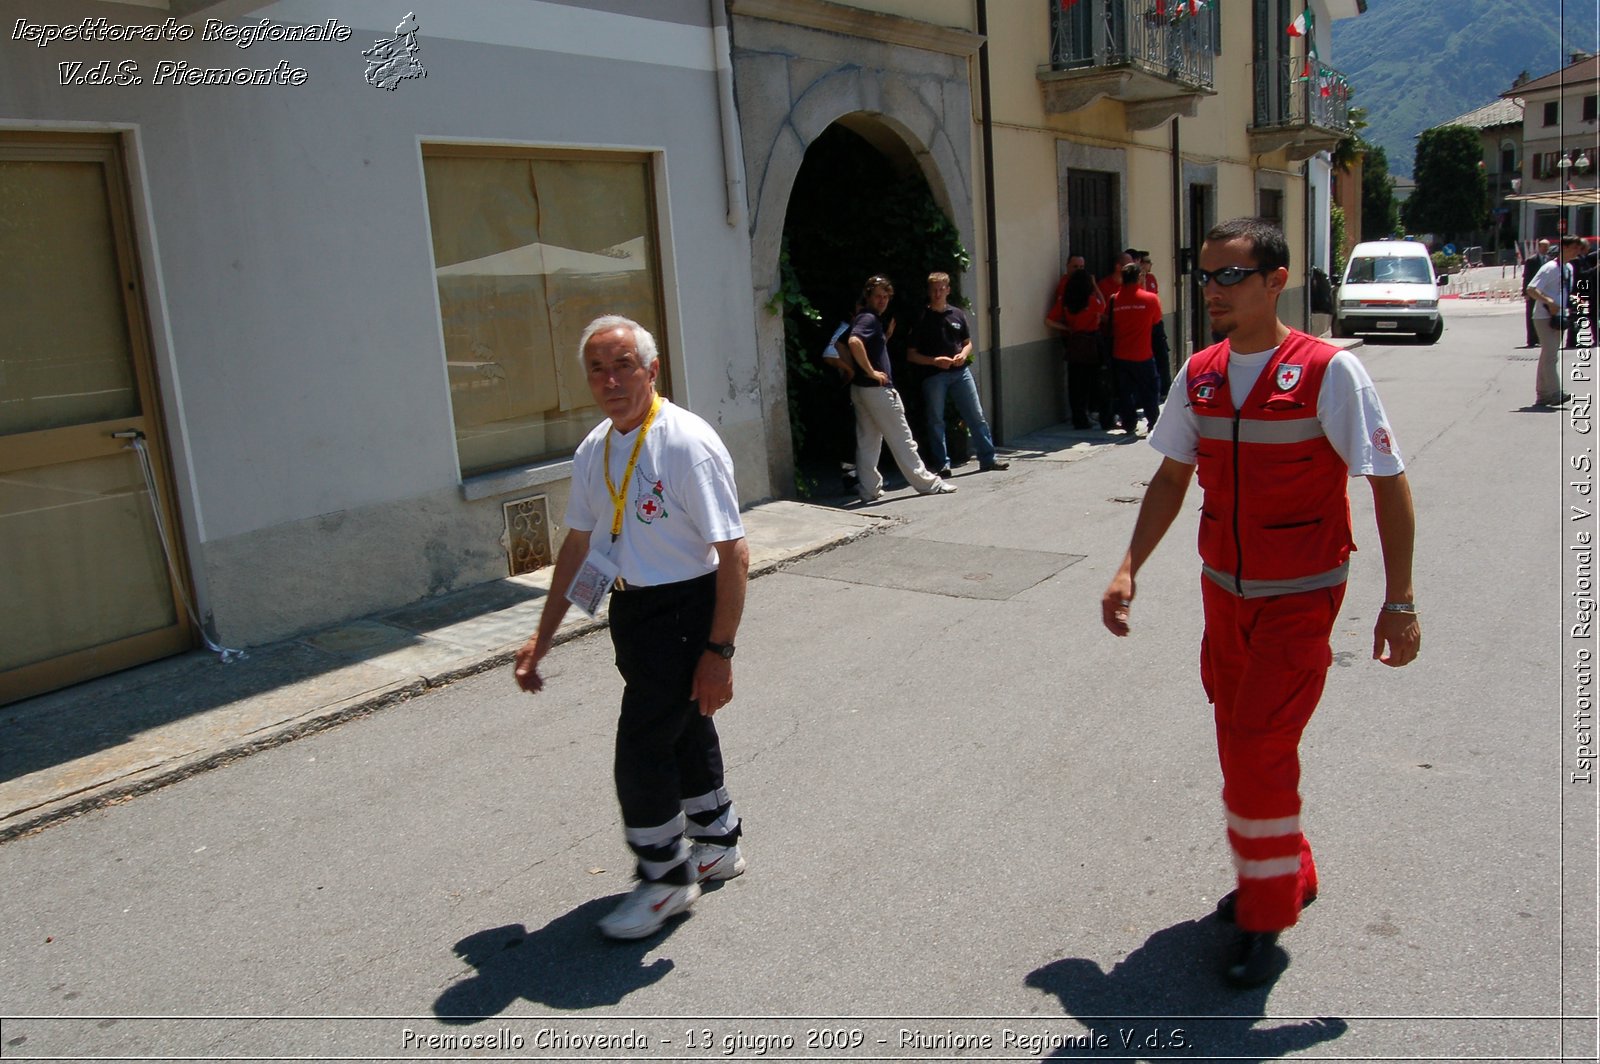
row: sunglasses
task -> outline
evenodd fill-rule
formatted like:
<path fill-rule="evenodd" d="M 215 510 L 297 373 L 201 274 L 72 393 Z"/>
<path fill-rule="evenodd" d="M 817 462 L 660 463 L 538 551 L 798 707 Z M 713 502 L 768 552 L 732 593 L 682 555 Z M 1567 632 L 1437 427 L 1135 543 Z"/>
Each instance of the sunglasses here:
<path fill-rule="evenodd" d="M 1194 274 L 1196 285 L 1203 288 L 1213 281 L 1224 287 L 1231 287 L 1237 285 L 1250 275 L 1257 273 L 1270 273 L 1277 267 L 1252 267 L 1228 266 L 1215 271 L 1197 269 Z"/>

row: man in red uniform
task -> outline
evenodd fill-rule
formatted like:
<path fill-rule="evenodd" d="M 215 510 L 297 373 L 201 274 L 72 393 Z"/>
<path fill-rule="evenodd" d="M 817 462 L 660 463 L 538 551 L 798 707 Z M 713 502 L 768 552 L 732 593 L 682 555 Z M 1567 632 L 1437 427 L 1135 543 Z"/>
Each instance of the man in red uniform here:
<path fill-rule="evenodd" d="M 1161 321 L 1162 313 L 1159 297 L 1142 286 L 1140 265 L 1130 262 L 1122 267 L 1122 285 L 1111 300 L 1110 309 L 1113 346 L 1113 363 L 1117 377 L 1120 415 L 1125 432 L 1131 437 L 1135 432 L 1138 410 L 1143 410 L 1150 429 L 1155 429 L 1159 415 L 1159 377 L 1155 363 L 1152 340 L 1154 326 Z"/>
<path fill-rule="evenodd" d="M 1165 328 L 1164 320 L 1158 320 L 1152 330 L 1152 345 L 1159 382 L 1158 399 L 1165 403 L 1171 384 L 1170 345 Z M 1149 251 L 1140 251 L 1138 260 L 1141 271 L 1141 286 L 1147 291 L 1159 296 L 1159 284 L 1152 271 L 1152 264 Z"/>
<path fill-rule="evenodd" d="M 1398 447 L 1370 379 L 1356 357 L 1284 325 L 1276 316 L 1276 304 L 1288 280 L 1289 250 L 1281 230 L 1260 218 L 1243 218 L 1214 227 L 1201 247 L 1197 277 L 1214 330 L 1226 339 L 1194 355 L 1173 380 L 1183 399 L 1170 403 L 1149 443 L 1165 456 L 1142 502 L 1127 554 L 1102 599 L 1103 622 L 1115 635 L 1127 636 L 1137 573 L 1175 519 L 1195 473 L 1203 490 L 1199 542 L 1205 623 L 1200 678 L 1214 709 L 1228 836 L 1237 870 L 1237 888 L 1220 901 L 1217 912 L 1240 929 L 1224 973 L 1236 985 L 1257 986 L 1275 977 L 1285 959 L 1276 938 L 1318 894 L 1317 870 L 1300 828 L 1298 740 L 1321 695 L 1331 659 L 1330 634 L 1344 594 L 1352 538 L 1346 481 L 1364 475 L 1372 489 L 1387 586 L 1374 631 L 1373 658 L 1396 668 L 1416 657 L 1421 639 L 1412 586 L 1414 510 Z"/>

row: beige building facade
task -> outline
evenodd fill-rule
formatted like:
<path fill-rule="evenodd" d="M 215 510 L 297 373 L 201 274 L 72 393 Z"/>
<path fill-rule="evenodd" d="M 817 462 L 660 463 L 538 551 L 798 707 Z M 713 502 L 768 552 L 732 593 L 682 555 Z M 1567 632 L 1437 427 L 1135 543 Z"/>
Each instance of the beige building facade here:
<path fill-rule="evenodd" d="M 1305 6 L 1277 0 L 1197 7 L 1171 0 L 1079 0 L 1064 10 L 1058 0 L 900 2 L 896 0 L 732 0 L 732 49 L 751 210 L 753 283 L 758 307 L 777 289 L 780 218 L 808 144 L 831 123 L 841 123 L 915 162 L 965 240 L 973 262 L 966 286 L 980 338 L 981 390 L 1000 436 L 1012 437 L 1064 420 L 1065 406 L 1058 350 L 1042 319 L 1068 256 L 1081 253 L 1102 277 L 1126 246 L 1150 251 L 1175 364 L 1210 339 L 1186 273 L 1204 232 L 1220 219 L 1257 214 L 1280 221 L 1289 239 L 1295 268 L 1280 313 L 1297 327 L 1311 323 L 1306 281 L 1312 265 L 1329 268 L 1330 151 L 1348 131 L 1343 79 L 1329 64 L 1332 21 L 1365 11 L 1365 0 L 1313 0 L 1315 60 L 1287 28 Z M 759 324 L 760 362 L 770 376 L 783 367 L 781 321 Z M 781 412 L 769 407 L 768 449 L 784 482 Z M 762 394 L 782 395 L 769 375 Z"/>
<path fill-rule="evenodd" d="M 1520 229 L 1524 250 L 1540 238 L 1553 238 L 1563 234 L 1600 236 L 1595 213 L 1600 204 L 1600 57 L 1577 51 L 1563 68 L 1512 88 L 1504 97 L 1519 97 L 1523 100 L 1521 139 L 1523 149 L 1519 192 L 1507 198 L 1522 210 Z"/>

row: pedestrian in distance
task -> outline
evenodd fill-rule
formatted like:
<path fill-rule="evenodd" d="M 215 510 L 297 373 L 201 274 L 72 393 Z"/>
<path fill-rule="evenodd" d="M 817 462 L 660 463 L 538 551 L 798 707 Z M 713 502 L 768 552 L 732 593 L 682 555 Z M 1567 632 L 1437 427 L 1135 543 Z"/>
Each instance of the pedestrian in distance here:
<path fill-rule="evenodd" d="M 883 496 L 883 477 L 877 466 L 883 447 L 886 442 L 903 477 L 920 495 L 955 493 L 956 487 L 927 470 L 921 459 L 906 418 L 904 405 L 893 383 L 884 318 L 895 289 L 887 277 L 875 275 L 865 282 L 862 298 L 862 309 L 856 316 L 846 337 L 855 365 L 851 384 L 857 431 L 856 467 L 859 497 L 868 504 Z"/>
<path fill-rule="evenodd" d="M 1010 463 L 997 459 L 991 431 L 983 412 L 975 380 L 970 369 L 973 358 L 973 338 L 970 322 L 964 310 L 947 302 L 952 287 L 948 273 L 934 272 L 928 275 L 928 306 L 913 328 L 907 352 L 907 361 L 927 369 L 923 387 L 930 452 L 928 465 L 942 478 L 952 475 L 946 445 L 945 413 L 947 400 L 953 401 L 976 446 L 980 471 L 1008 470 Z"/>
<path fill-rule="evenodd" d="M 1539 338 L 1533 320 L 1533 313 L 1538 300 L 1526 293 L 1527 288 L 1549 257 L 1550 241 L 1547 239 L 1539 239 L 1537 246 L 1537 253 L 1528 256 L 1523 263 L 1522 276 L 1522 286 L 1524 290 L 1525 310 L 1526 348 L 1539 347 Z"/>
<path fill-rule="evenodd" d="M 1102 389 L 1107 397 L 1107 407 L 1112 416 L 1109 420 L 1102 420 L 1101 428 L 1108 431 L 1116 427 L 1131 428 L 1121 422 L 1120 415 L 1123 405 L 1123 397 L 1120 377 L 1116 369 L 1114 354 L 1114 321 L 1108 314 L 1106 331 L 1102 341 Z M 1096 286 L 1109 311 L 1110 303 L 1122 286 L 1122 271 L 1126 265 L 1138 262 L 1138 252 L 1132 248 L 1123 250 L 1116 258 L 1110 273 L 1099 279 Z"/>
<path fill-rule="evenodd" d="M 1171 382 L 1171 349 L 1163 318 L 1159 318 L 1152 327 L 1151 342 L 1159 382 L 1158 399 L 1164 403 L 1170 390 Z M 1138 262 L 1141 273 L 1141 288 L 1159 297 L 1159 284 L 1153 272 L 1149 251 L 1140 251 Z"/>
<path fill-rule="evenodd" d="M 567 527 L 536 634 L 515 654 L 514 680 L 529 694 L 544 690 L 540 666 L 572 601 L 592 616 L 610 592 L 610 634 L 624 685 L 615 746 L 614 774 L 627 843 L 635 856 L 638 884 L 617 909 L 599 921 L 601 933 L 620 940 L 646 937 L 695 903 L 702 881 L 732 879 L 747 867 L 739 845 L 742 825 L 724 782 L 723 758 L 712 716 L 732 701 L 734 641 L 743 611 L 749 560 L 730 455 L 710 424 L 658 395 L 655 386 L 660 367 L 655 340 L 645 328 L 621 316 L 603 316 L 590 323 L 579 339 L 580 356 L 594 400 L 607 416 L 580 444 L 573 458 L 572 488 L 565 519 Z"/>
<path fill-rule="evenodd" d="M 1063 277 L 1056 303 L 1045 320 L 1047 327 L 1060 334 L 1066 371 L 1067 403 L 1073 427 L 1079 430 L 1090 429 L 1090 412 L 1097 414 L 1102 424 L 1109 424 L 1108 401 L 1100 381 L 1101 357 L 1100 349 L 1107 309 L 1091 274 L 1081 267 L 1082 259 L 1078 258 L 1079 268 Z"/>
<path fill-rule="evenodd" d="M 1545 262 L 1525 289 L 1525 295 L 1535 300 L 1532 316 L 1540 341 L 1540 350 L 1536 370 L 1534 406 L 1547 408 L 1561 405 L 1572 397 L 1561 386 L 1559 358 L 1564 336 L 1567 332 L 1572 286 L 1572 271 L 1569 264 L 1586 250 L 1584 242 L 1579 236 L 1562 237 L 1557 253 Z"/>
<path fill-rule="evenodd" d="M 1161 322 L 1162 312 L 1159 297 L 1141 285 L 1142 273 L 1137 261 L 1131 261 L 1122 267 L 1122 286 L 1110 301 L 1113 365 L 1117 376 L 1120 418 L 1127 436 L 1132 437 L 1136 432 L 1137 412 L 1142 409 L 1150 429 L 1155 429 L 1159 416 L 1159 377 L 1153 349 L 1154 327 Z"/>
<path fill-rule="evenodd" d="M 1412 580 L 1414 509 L 1401 455 L 1371 379 L 1355 356 L 1284 325 L 1275 310 L 1289 279 L 1289 248 L 1280 228 L 1260 218 L 1242 218 L 1216 225 L 1201 244 L 1196 277 L 1214 330 L 1225 338 L 1191 357 L 1174 380 L 1175 396 L 1148 441 L 1163 457 L 1141 503 L 1127 553 L 1101 600 L 1103 624 L 1115 635 L 1128 636 L 1139 571 L 1181 511 L 1190 480 L 1198 475 L 1203 492 L 1199 529 L 1204 626 L 1200 667 L 1202 686 L 1213 705 L 1228 838 L 1236 867 L 1236 887 L 1218 903 L 1218 914 L 1238 928 L 1223 974 L 1237 986 L 1261 985 L 1280 972 L 1285 959 L 1277 940 L 1320 891 L 1316 867 L 1301 827 L 1299 740 L 1320 699 L 1332 657 L 1330 635 L 1343 599 L 1353 538 L 1347 490 L 1348 478 L 1365 476 L 1373 494 L 1387 589 L 1374 626 L 1372 656 L 1387 666 L 1402 667 L 1418 656 L 1421 638 Z"/>

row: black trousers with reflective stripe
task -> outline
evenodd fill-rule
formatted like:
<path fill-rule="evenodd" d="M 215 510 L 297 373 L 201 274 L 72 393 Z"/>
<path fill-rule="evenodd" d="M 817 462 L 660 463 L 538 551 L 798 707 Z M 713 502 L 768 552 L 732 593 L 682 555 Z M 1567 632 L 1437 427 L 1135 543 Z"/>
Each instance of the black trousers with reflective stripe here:
<path fill-rule="evenodd" d="M 683 801 L 718 791 L 723 785 L 723 759 L 713 719 L 702 715 L 690 697 L 694 673 L 709 637 L 715 602 L 716 573 L 685 582 L 612 592 L 609 615 L 616 665 L 625 682 L 616 740 L 614 774 L 625 827 L 648 830 L 668 823 L 683 813 Z M 681 835 L 646 846 L 629 844 L 639 859 L 655 862 L 669 861 L 680 846 Z M 697 812 L 689 818 L 695 824 L 714 824 L 728 808 L 726 802 L 718 808 Z M 656 880 L 689 882 L 690 871 L 681 862 Z M 712 841 L 727 845 L 739 837 L 738 826 Z"/>

